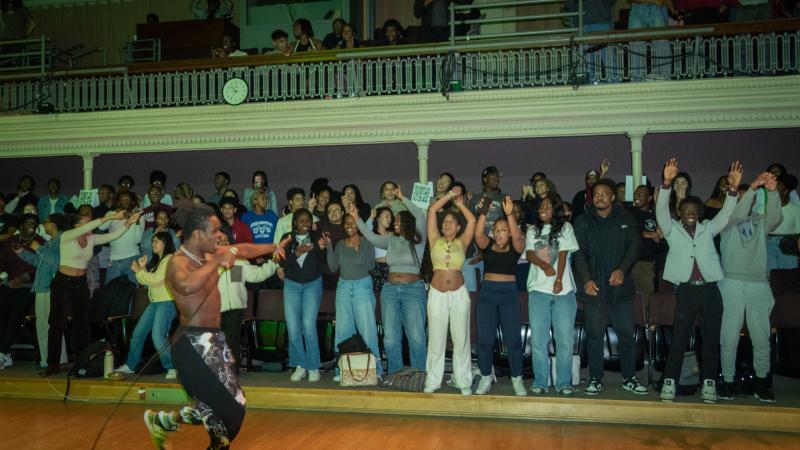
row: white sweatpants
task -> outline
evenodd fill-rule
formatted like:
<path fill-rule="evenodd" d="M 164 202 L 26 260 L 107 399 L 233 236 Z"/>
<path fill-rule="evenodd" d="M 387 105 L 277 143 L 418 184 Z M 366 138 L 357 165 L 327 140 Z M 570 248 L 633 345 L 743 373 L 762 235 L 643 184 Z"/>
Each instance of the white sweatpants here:
<path fill-rule="evenodd" d="M 441 384 L 443 378 L 448 330 L 448 322 L 453 344 L 453 365 L 454 379 L 459 387 L 472 387 L 470 328 L 470 299 L 467 287 L 463 285 L 456 291 L 440 292 L 430 287 L 427 305 L 428 325 L 428 342 L 426 366 L 426 387 L 438 388 Z"/>
<path fill-rule="evenodd" d="M 723 301 L 723 312 L 720 337 L 721 345 L 721 366 L 723 377 L 726 382 L 732 382 L 735 374 L 737 349 L 742 326 L 746 318 L 747 329 L 753 346 L 753 364 L 757 377 L 765 378 L 770 369 L 770 317 L 775 301 L 768 282 L 752 282 L 730 279 L 722 279 L 718 284 Z"/>

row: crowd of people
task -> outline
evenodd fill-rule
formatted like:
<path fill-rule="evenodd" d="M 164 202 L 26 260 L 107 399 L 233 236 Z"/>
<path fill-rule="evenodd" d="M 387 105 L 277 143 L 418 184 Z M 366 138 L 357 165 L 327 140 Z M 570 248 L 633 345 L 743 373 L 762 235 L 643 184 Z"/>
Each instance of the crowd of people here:
<path fill-rule="evenodd" d="M 775 399 L 764 379 L 769 371 L 769 317 L 773 302 L 767 278 L 772 269 L 797 269 L 800 210 L 796 178 L 776 163 L 749 184 L 742 184 L 742 166 L 735 162 L 706 202 L 693 195 L 691 175 L 678 171 L 677 160 L 666 162 L 661 186 L 638 185 L 630 203 L 625 202 L 625 186 L 607 179 L 608 160 L 586 174 L 586 187 L 569 202 L 562 201 L 555 184 L 543 173 L 535 172 L 517 200 L 500 189 L 501 173 L 494 165 L 483 169 L 481 189 L 473 194 L 449 172 L 439 175 L 429 207 L 412 202 L 394 181 L 383 182 L 375 207 L 368 205 L 357 185 L 348 184 L 339 191 L 325 177 L 314 180 L 308 191 L 298 186 L 288 190 L 281 208 L 263 170 L 255 171 L 240 200 L 228 173 L 216 172 L 208 205 L 215 210 L 223 230 L 216 238 L 220 245 L 248 243 L 271 244 L 290 237 L 284 260 L 242 260 L 219 280 L 224 331 L 238 361 L 240 328 L 249 288 L 283 288 L 291 381 L 321 379 L 317 317 L 324 288 L 336 291 L 336 345 L 358 332 L 377 359 L 381 361 L 375 309 L 379 295 L 386 371 L 389 376 L 403 369 L 403 336 L 408 343 L 410 367 L 427 372 L 425 392 L 435 392 L 442 384 L 448 329 L 453 343 L 453 383 L 464 395 L 489 393 L 494 381 L 492 356 L 498 324 L 505 332 L 514 393 L 524 396 L 520 324 L 527 321 L 532 329 L 533 394 L 546 393 L 551 383 L 564 396 L 574 392 L 571 374 L 574 323 L 579 300 L 585 312 L 590 377 L 583 392 L 594 396 L 603 390 L 603 339 L 609 322 L 619 335 L 623 389 L 639 395 L 649 391 L 635 376 L 632 303 L 636 291 L 646 298 L 658 287 L 657 276 L 675 287 L 677 301 L 674 343 L 665 368 L 662 399 L 672 400 L 685 348 L 697 317 L 703 317 L 703 399 L 731 398 L 735 393 L 733 375 L 739 332 L 745 319 L 753 343 L 758 397 L 766 402 Z M 149 303 L 133 334 L 127 360 L 117 370 L 132 373 L 138 368 L 144 341 L 151 335 L 169 379 L 179 376 L 170 359 L 168 337 L 176 312 L 172 293 L 163 281 L 170 258 L 181 246 L 182 231 L 171 219 L 174 204 L 207 202 L 183 182 L 166 194 L 167 175 L 157 169 L 150 174 L 145 197 L 135 194 L 133 177 L 122 175 L 117 186 L 101 185 L 94 207 L 62 194 L 59 179 L 48 180 L 46 193 L 38 198 L 33 177 L 21 176 L 14 193 L 0 197 L 0 270 L 2 276 L 0 368 L 12 365 L 10 346 L 24 316 L 34 310 L 42 373 L 50 375 L 59 371 L 68 314 L 72 317 L 72 347 L 77 354 L 91 342 L 88 309 L 92 291 L 119 278 L 148 288 Z M 479 292 L 476 317 L 480 379 L 476 390 L 471 389 L 470 292 Z M 519 317 L 517 290 L 529 292 L 529 317 Z M 551 327 L 555 344 L 557 380 L 549 381 Z"/>

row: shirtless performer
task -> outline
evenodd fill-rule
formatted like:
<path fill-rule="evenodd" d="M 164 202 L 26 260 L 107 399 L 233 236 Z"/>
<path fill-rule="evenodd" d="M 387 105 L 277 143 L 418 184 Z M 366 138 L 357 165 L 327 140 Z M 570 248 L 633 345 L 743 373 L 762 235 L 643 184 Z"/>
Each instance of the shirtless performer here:
<path fill-rule="evenodd" d="M 220 294 L 217 286 L 220 270 L 232 267 L 236 258 L 252 259 L 272 253 L 281 254 L 289 239 L 279 244 L 240 244 L 229 246 L 217 246 L 221 224 L 213 209 L 204 204 L 185 204 L 179 206 L 173 219 L 183 230 L 184 242 L 179 251 L 175 252 L 167 268 L 166 281 L 174 296 L 181 326 L 172 340 L 172 358 L 185 391 L 194 400 L 193 404 L 171 412 L 146 410 L 144 420 L 156 449 L 164 449 L 167 431 L 177 431 L 179 422 L 190 424 L 203 424 L 211 440 L 209 450 L 227 449 L 239 431 L 245 414 L 245 398 L 234 371 L 235 360 L 221 329 Z"/>

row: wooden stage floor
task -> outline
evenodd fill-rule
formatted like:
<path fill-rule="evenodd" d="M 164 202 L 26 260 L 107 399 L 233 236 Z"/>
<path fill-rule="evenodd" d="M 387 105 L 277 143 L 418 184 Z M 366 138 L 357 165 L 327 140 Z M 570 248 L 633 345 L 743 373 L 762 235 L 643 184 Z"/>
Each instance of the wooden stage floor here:
<path fill-rule="evenodd" d="M 800 449 L 800 435 L 784 433 L 661 427 L 552 423 L 533 423 L 522 421 L 444 418 L 257 410 L 250 409 L 247 414 L 242 430 L 234 442 L 233 449 L 331 450 L 346 449 L 431 449 L 454 450 L 489 449 L 639 449 L 669 448 L 720 449 Z M 26 399 L 0 399 L 0 435 L 5 449 L 79 450 L 90 449 L 103 423 L 111 412 L 113 405 Z M 96 449 L 121 450 L 139 450 L 153 448 L 142 421 L 144 406 L 124 404 L 114 414 L 99 439 Z M 184 426 L 179 432 L 171 434 L 170 442 L 174 450 L 205 448 L 209 442 L 201 426 Z"/>

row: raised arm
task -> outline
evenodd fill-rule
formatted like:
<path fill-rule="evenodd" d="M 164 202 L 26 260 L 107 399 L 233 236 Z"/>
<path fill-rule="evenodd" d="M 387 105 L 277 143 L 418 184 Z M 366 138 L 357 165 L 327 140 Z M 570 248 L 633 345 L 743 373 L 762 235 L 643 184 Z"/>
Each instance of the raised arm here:
<path fill-rule="evenodd" d="M 678 161 L 674 158 L 670 158 L 665 164 L 663 171 L 663 181 L 656 199 L 656 217 L 657 223 L 664 236 L 669 236 L 672 228 L 672 218 L 669 211 L 669 201 L 672 183 L 677 175 L 678 171 Z"/>
<path fill-rule="evenodd" d="M 399 187 L 395 189 L 395 195 L 409 211 L 414 217 L 416 221 L 415 227 L 422 235 L 422 239 L 426 238 L 427 231 L 426 222 L 427 219 L 425 211 L 420 208 L 410 200 L 403 195 L 402 191 Z"/>
<path fill-rule="evenodd" d="M 767 191 L 766 218 L 766 226 L 767 232 L 770 232 L 777 228 L 781 223 L 783 219 L 782 214 L 782 208 L 780 198 L 777 192 L 777 181 L 774 175 L 770 174 L 764 185 Z"/>
<path fill-rule="evenodd" d="M 485 230 L 486 214 L 480 214 L 477 221 L 475 230 L 475 234 L 474 238 L 477 246 L 480 250 L 486 249 L 490 243 L 490 238 L 486 235 Z"/>
<path fill-rule="evenodd" d="M 244 281 L 252 283 L 258 283 L 263 281 L 272 276 L 276 271 L 278 266 L 274 261 L 270 260 L 263 264 L 257 265 L 246 264 L 242 266 L 244 274 Z"/>
<path fill-rule="evenodd" d="M 357 209 L 354 204 L 351 203 L 348 207 L 348 214 L 352 215 L 355 218 L 358 229 L 365 238 L 376 247 L 387 250 L 389 242 L 389 236 L 384 236 L 373 232 L 358 215 Z"/>
<path fill-rule="evenodd" d="M 119 238 L 132 226 L 138 227 L 137 223 L 142 212 L 137 213 L 129 216 L 125 223 L 112 232 L 105 234 L 97 235 L 93 235 L 93 244 L 96 246 L 103 245 Z M 141 232 L 137 230 L 139 234 L 139 242 L 141 239 Z M 63 234 L 62 235 L 62 239 L 64 239 Z"/>
<path fill-rule="evenodd" d="M 460 237 L 462 248 L 467 248 L 471 243 L 475 234 L 476 218 L 466 205 L 464 205 L 462 196 L 458 196 L 454 198 L 454 203 L 466 220 L 466 226 Z"/>
<path fill-rule="evenodd" d="M 737 191 L 738 187 L 741 182 L 743 173 L 742 164 L 738 161 L 734 161 L 730 166 L 727 178 L 728 185 L 730 189 L 726 197 L 722 208 L 717 215 L 709 222 L 709 226 L 714 237 L 721 232 L 727 225 L 736 206 L 737 200 Z"/>
<path fill-rule="evenodd" d="M 112 220 L 120 220 L 124 218 L 124 211 L 117 211 L 101 218 L 90 221 L 82 225 L 69 230 L 64 231 L 61 236 L 61 240 L 68 241 L 73 240 L 82 235 L 97 229 L 102 225 Z"/>
<path fill-rule="evenodd" d="M 511 196 L 506 196 L 503 201 L 502 208 L 503 206 L 503 211 L 508 221 L 512 247 L 515 251 L 521 254 L 525 251 L 525 238 L 522 234 L 520 226 L 516 221 L 516 218 L 513 213 L 513 208 L 514 204 L 510 197 Z M 476 237 L 478 232 L 479 227 L 476 226 Z"/>
<path fill-rule="evenodd" d="M 223 246 L 219 247 L 216 253 L 223 253 L 232 252 L 238 259 L 253 259 L 277 252 L 281 257 L 284 253 L 284 250 L 291 241 L 291 235 L 276 244 L 272 243 L 268 244 L 241 243 L 228 246 Z"/>
<path fill-rule="evenodd" d="M 427 235 L 430 245 L 433 246 L 440 236 L 438 224 L 437 212 L 442 209 L 447 202 L 455 198 L 455 194 L 451 191 L 449 191 L 439 199 L 435 201 L 428 211 L 427 216 Z"/>

